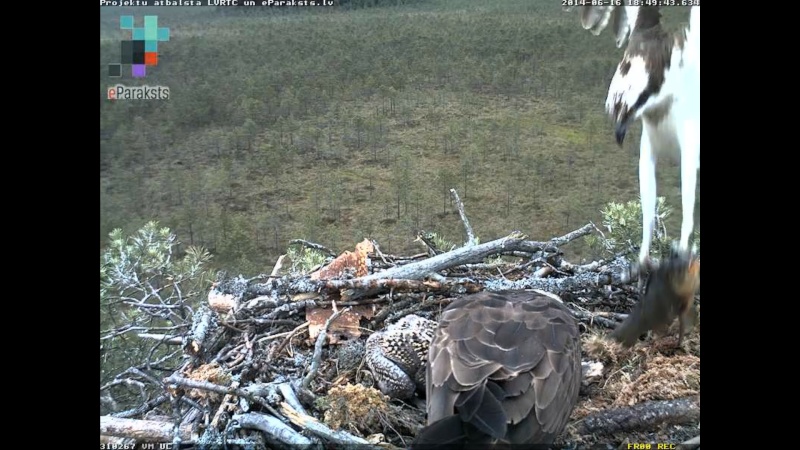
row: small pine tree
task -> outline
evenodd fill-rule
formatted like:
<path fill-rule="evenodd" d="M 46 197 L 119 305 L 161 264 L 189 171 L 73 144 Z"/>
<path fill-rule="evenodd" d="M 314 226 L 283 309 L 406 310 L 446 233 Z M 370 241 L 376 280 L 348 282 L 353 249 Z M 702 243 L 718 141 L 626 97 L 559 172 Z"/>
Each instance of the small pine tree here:
<path fill-rule="evenodd" d="M 603 236 L 589 235 L 585 239 L 595 258 L 625 253 L 630 260 L 637 258 L 642 234 L 642 217 L 641 204 L 638 200 L 625 203 L 610 202 L 600 211 L 603 216 L 602 224 L 606 232 Z M 656 209 L 656 222 L 650 252 L 653 257 L 659 258 L 668 254 L 673 242 L 667 233 L 665 222 L 672 212 L 672 208 L 668 206 L 664 197 L 658 197 Z M 699 229 L 694 234 L 694 244 L 699 252 L 700 241 L 699 236 Z"/>
<path fill-rule="evenodd" d="M 206 268 L 211 257 L 205 249 L 190 246 L 180 257 L 177 253 L 179 242 L 169 228 L 159 227 L 157 222 L 150 222 L 127 238 L 121 229 L 116 229 L 109 234 L 109 243 L 102 253 L 100 262 L 101 360 L 101 388 L 106 387 L 102 394 L 121 407 L 128 407 L 141 398 L 150 385 L 143 383 L 138 387 L 116 382 L 122 371 L 134 366 L 141 370 L 157 359 L 159 368 L 176 367 L 180 362 L 181 354 L 157 341 L 137 338 L 136 333 L 147 333 L 180 335 L 191 327 L 192 313 L 208 292 L 213 273 Z"/>

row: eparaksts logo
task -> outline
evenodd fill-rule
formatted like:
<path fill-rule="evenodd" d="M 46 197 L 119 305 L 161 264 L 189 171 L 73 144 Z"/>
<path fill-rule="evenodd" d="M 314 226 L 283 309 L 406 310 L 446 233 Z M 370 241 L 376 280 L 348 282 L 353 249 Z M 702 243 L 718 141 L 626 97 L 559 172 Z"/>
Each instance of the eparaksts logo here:
<path fill-rule="evenodd" d="M 168 100 L 170 95 L 169 87 L 163 86 L 150 86 L 146 85 L 140 86 L 127 86 L 119 84 L 108 88 L 107 94 L 109 100 Z"/>

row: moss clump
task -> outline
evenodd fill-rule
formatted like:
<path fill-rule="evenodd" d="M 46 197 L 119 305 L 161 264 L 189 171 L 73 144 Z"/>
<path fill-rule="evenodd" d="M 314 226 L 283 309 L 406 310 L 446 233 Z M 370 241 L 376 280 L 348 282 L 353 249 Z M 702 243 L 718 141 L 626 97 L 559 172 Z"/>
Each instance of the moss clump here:
<path fill-rule="evenodd" d="M 350 431 L 356 431 L 363 434 L 370 434 L 378 432 L 382 429 L 381 418 L 389 415 L 389 398 L 376 389 L 358 384 L 349 384 L 341 386 L 336 386 L 330 389 L 322 405 L 325 410 L 324 415 L 324 422 L 333 429 L 351 428 Z"/>

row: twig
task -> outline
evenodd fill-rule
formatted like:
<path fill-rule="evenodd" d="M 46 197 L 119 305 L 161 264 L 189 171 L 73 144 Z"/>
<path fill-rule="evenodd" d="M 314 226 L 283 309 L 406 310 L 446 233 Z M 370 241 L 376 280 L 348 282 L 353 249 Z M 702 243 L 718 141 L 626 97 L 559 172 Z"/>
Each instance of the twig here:
<path fill-rule="evenodd" d="M 454 199 L 459 214 L 466 231 L 468 240 L 466 245 L 469 247 L 476 245 L 476 241 L 473 229 L 472 228 L 466 215 L 464 206 L 460 198 L 455 189 L 450 188 L 450 192 Z"/>
<path fill-rule="evenodd" d="M 381 251 L 377 240 L 372 239 L 374 240 L 371 240 L 376 255 L 381 259 L 383 263 L 387 265 L 387 266 L 392 264 L 387 261 L 387 260 L 385 256 Z"/>
<path fill-rule="evenodd" d="M 314 249 L 325 253 L 331 256 L 335 257 L 337 255 L 333 251 L 322 245 L 301 239 L 295 239 L 291 241 L 290 240 L 289 245 L 298 244 L 308 248 Z"/>
<path fill-rule="evenodd" d="M 269 359 L 272 360 L 274 356 L 281 352 L 286 345 L 290 342 L 292 338 L 296 336 L 302 330 L 306 328 L 311 324 L 307 321 L 294 329 L 288 334 L 285 335 L 285 339 L 273 350 L 269 353 Z M 286 333 L 280 333 L 283 335 Z"/>
<path fill-rule="evenodd" d="M 316 375 L 321 362 L 322 352 L 323 346 L 327 337 L 327 332 L 331 323 L 338 318 L 341 314 L 350 310 L 352 308 L 348 307 L 341 310 L 334 312 L 326 321 L 319 333 L 316 340 L 311 366 L 309 372 L 302 381 L 302 386 L 304 389 L 308 389 L 312 380 Z"/>
<path fill-rule="evenodd" d="M 157 327 L 134 326 L 130 325 L 125 325 L 116 329 L 110 330 L 104 330 L 99 333 L 103 335 L 100 339 L 101 341 L 113 338 L 122 334 L 134 331 L 143 331 L 147 332 L 162 331 L 171 331 L 188 327 L 190 324 L 181 324 L 173 326 Z"/>
<path fill-rule="evenodd" d="M 293 330 L 285 332 L 275 334 L 259 338 L 256 342 L 259 343 L 270 340 L 281 338 L 285 338 L 288 340 L 301 330 L 309 326 L 310 322 L 306 322 L 294 328 Z"/>
<path fill-rule="evenodd" d="M 130 409 L 111 414 L 112 417 L 125 418 L 130 418 L 138 416 L 143 414 L 155 408 L 168 401 L 169 397 L 166 395 L 162 395 L 145 403 L 135 408 Z"/>
<path fill-rule="evenodd" d="M 158 340 L 168 345 L 182 345 L 184 341 L 182 336 L 174 336 L 170 335 L 160 334 L 138 333 L 137 336 L 143 339 L 149 339 Z"/>

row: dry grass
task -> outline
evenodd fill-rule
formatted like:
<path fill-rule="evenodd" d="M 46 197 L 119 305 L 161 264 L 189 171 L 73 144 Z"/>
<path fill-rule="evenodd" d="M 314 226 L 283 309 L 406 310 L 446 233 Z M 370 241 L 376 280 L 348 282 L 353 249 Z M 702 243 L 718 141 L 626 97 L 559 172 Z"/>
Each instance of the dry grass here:
<path fill-rule="evenodd" d="M 700 395 L 700 323 L 685 336 L 682 348 L 677 348 L 677 320 L 663 337 L 651 335 L 630 349 L 624 349 L 618 344 L 605 339 L 605 333 L 589 332 L 583 338 L 583 360 L 599 361 L 604 365 L 603 375 L 590 381 L 586 396 L 582 396 L 571 417 L 572 424 L 593 413 L 613 408 L 630 406 L 647 401 L 663 401 Z M 636 433 L 609 437 L 615 442 L 648 442 L 655 441 L 676 443 L 699 432 L 699 423 L 691 426 L 664 427 L 651 433 Z M 597 437 L 580 436 L 575 431 L 574 426 L 570 426 L 564 437 L 576 442 L 587 443 L 597 443 Z"/>

